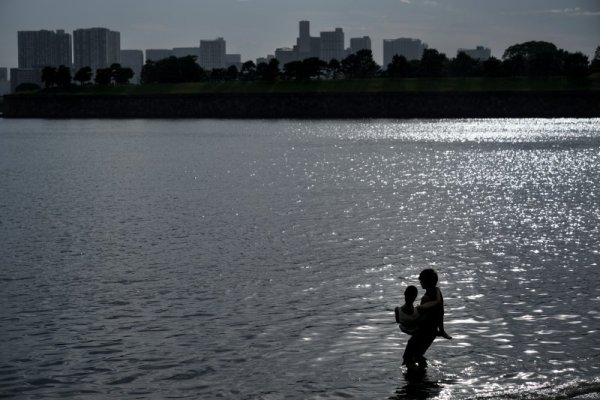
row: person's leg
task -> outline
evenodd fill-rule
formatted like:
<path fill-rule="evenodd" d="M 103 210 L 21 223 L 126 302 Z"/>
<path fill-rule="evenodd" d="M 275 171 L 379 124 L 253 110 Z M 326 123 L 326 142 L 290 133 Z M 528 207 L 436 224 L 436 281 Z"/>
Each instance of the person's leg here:
<path fill-rule="evenodd" d="M 418 345 L 418 337 L 412 335 L 408 341 L 403 355 L 403 361 L 402 365 L 406 365 L 408 366 L 416 362 L 416 357 Z"/>

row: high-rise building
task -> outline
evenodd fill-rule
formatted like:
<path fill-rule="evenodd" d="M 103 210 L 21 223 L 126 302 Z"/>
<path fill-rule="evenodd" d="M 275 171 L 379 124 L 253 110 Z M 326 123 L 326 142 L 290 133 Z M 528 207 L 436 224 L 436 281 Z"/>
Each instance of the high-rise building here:
<path fill-rule="evenodd" d="M 88 66 L 95 72 L 98 68 L 106 68 L 115 63 L 120 63 L 120 33 L 104 28 L 91 28 L 89 29 L 79 29 L 75 30 L 73 35 L 74 43 L 74 56 L 75 60 L 74 65 L 76 70 Z"/>
<path fill-rule="evenodd" d="M 8 68 L 4 67 L 0 67 L 0 81 L 7 81 L 8 79 Z"/>
<path fill-rule="evenodd" d="M 71 67 L 72 63 L 72 48 L 71 35 L 61 30 L 54 31 L 44 30 L 38 31 L 18 31 L 18 68 L 42 68 L 46 66 L 52 66 L 57 67 L 61 65 Z"/>
<path fill-rule="evenodd" d="M 370 37 L 366 36 L 359 38 L 351 38 L 350 41 L 350 52 L 354 54 L 361 50 L 371 50 L 371 41 Z"/>
<path fill-rule="evenodd" d="M 296 42 L 295 51 L 297 52 L 296 56 L 296 60 L 303 60 L 309 58 L 317 57 L 317 58 L 321 57 L 321 37 L 310 37 L 310 21 L 299 21 L 299 36 Z"/>
<path fill-rule="evenodd" d="M 470 57 L 476 60 L 484 61 L 488 60 L 491 56 L 491 50 L 488 48 L 482 46 L 478 46 L 474 49 L 467 49 L 459 48 L 457 52 L 457 56 L 460 53 L 464 53 Z"/>
<path fill-rule="evenodd" d="M 120 63 L 122 67 L 131 68 L 134 73 L 131 83 L 138 84 L 140 83 L 141 76 L 141 72 L 143 65 L 144 61 L 143 50 L 120 50 Z"/>
<path fill-rule="evenodd" d="M 335 28 L 335 31 L 326 31 L 320 33 L 321 44 L 321 48 L 320 55 L 321 60 L 328 62 L 334 59 L 340 61 L 346 57 L 346 53 L 344 45 L 344 33 L 342 28 Z"/>
<path fill-rule="evenodd" d="M 384 67 L 385 69 L 392 61 L 394 55 L 404 56 L 408 61 L 421 59 L 424 51 L 428 47 L 427 44 L 423 43 L 419 39 L 405 38 L 400 38 L 396 39 L 383 39 Z"/>
<path fill-rule="evenodd" d="M 145 50 L 146 60 L 157 61 L 174 56 L 174 54 L 173 50 L 167 49 L 149 49 Z"/>
<path fill-rule="evenodd" d="M 222 38 L 218 38 L 214 40 L 200 40 L 200 58 L 199 62 L 201 67 L 208 70 L 226 68 L 226 41 Z"/>
<path fill-rule="evenodd" d="M 299 21 L 299 36 L 297 39 L 297 50 L 300 56 L 299 58 L 303 59 L 302 55 L 309 55 L 311 51 L 310 23 L 309 21 Z"/>

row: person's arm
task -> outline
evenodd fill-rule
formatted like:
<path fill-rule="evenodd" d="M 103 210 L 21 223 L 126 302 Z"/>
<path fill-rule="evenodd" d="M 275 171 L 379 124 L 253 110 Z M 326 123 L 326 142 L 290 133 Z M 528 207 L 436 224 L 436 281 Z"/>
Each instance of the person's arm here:
<path fill-rule="evenodd" d="M 421 312 L 422 311 L 427 311 L 437 306 L 442 304 L 442 299 L 441 292 L 438 287 L 437 289 L 436 287 L 436 297 L 434 300 L 430 300 L 418 306 L 417 305 L 417 310 Z"/>

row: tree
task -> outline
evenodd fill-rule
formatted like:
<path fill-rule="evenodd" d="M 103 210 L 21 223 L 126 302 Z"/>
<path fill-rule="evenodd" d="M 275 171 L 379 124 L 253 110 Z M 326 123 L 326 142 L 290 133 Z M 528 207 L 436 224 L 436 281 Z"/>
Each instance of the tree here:
<path fill-rule="evenodd" d="M 284 65 L 284 78 L 292 80 L 307 80 L 321 77 L 327 65 L 327 63 L 315 57 L 311 57 L 303 60 L 304 61 L 293 61 Z"/>
<path fill-rule="evenodd" d="M 428 77 L 440 77 L 444 75 L 444 71 L 448 61 L 447 57 L 444 53 L 440 53 L 434 49 L 425 49 L 422 56 L 420 64 L 420 75 Z"/>
<path fill-rule="evenodd" d="M 529 60 L 540 54 L 549 53 L 553 54 L 558 52 L 557 47 L 553 44 L 548 42 L 540 41 L 529 41 L 522 43 L 513 45 L 507 48 L 504 53 L 502 58 L 505 60 L 521 56 L 527 60 Z"/>
<path fill-rule="evenodd" d="M 371 50 L 364 49 L 348 56 L 341 63 L 344 74 L 350 78 L 357 78 L 361 79 L 374 77 L 380 68 L 373 59 Z"/>
<path fill-rule="evenodd" d="M 279 60 L 273 58 L 267 63 L 260 63 L 256 68 L 256 74 L 260 79 L 268 81 L 273 81 L 277 79 L 280 73 L 279 68 Z"/>
<path fill-rule="evenodd" d="M 563 59 L 563 68 L 565 75 L 574 78 L 583 78 L 587 76 L 589 72 L 589 64 L 588 57 L 580 52 L 574 53 L 566 53 Z"/>
<path fill-rule="evenodd" d="M 238 74 L 239 76 L 238 68 L 234 65 L 232 65 L 228 67 L 225 74 L 225 79 L 229 81 L 234 81 L 238 79 Z"/>
<path fill-rule="evenodd" d="M 490 58 L 483 62 L 482 65 L 483 71 L 483 75 L 487 77 L 500 77 L 504 75 L 504 72 L 502 66 L 502 61 L 494 57 L 490 57 Z"/>
<path fill-rule="evenodd" d="M 256 70 L 257 66 L 254 62 L 249 60 L 249 61 L 244 62 L 240 71 L 240 79 L 245 80 L 254 80 L 256 77 Z"/>
<path fill-rule="evenodd" d="M 504 62 L 508 71 L 512 75 L 546 76 L 555 75 L 560 73 L 561 59 L 561 54 L 555 45 L 551 43 L 542 41 L 531 41 L 513 45 L 506 49 L 503 55 Z"/>
<path fill-rule="evenodd" d="M 44 84 L 46 88 L 49 88 L 55 85 L 56 85 L 56 78 L 57 70 L 55 67 L 47 66 L 42 69 L 41 78 L 41 79 Z"/>
<path fill-rule="evenodd" d="M 141 70 L 141 82 L 145 84 L 150 84 L 158 82 L 158 70 L 155 62 L 151 60 L 147 60 Z"/>
<path fill-rule="evenodd" d="M 392 61 L 387 67 L 386 74 L 390 77 L 407 77 L 412 75 L 412 69 L 406 57 L 397 54 L 393 56 Z"/>
<path fill-rule="evenodd" d="M 114 63 L 110 66 L 111 74 L 111 80 L 118 84 L 125 84 L 129 83 L 129 80 L 135 75 L 132 69 L 127 67 L 123 67 L 118 63 Z"/>
<path fill-rule="evenodd" d="M 202 80 L 206 78 L 206 74 L 205 72 L 196 61 L 197 57 L 195 56 L 189 55 L 177 59 L 180 74 L 179 81 L 182 82 L 196 82 Z"/>
<path fill-rule="evenodd" d="M 92 69 L 88 66 L 80 68 L 75 74 L 74 79 L 74 80 L 80 82 L 81 87 L 82 86 L 87 82 L 89 82 L 92 78 Z"/>
<path fill-rule="evenodd" d="M 463 52 L 459 52 L 455 58 L 451 60 L 450 65 L 450 71 L 451 75 L 460 77 L 475 76 L 479 74 L 479 62 Z"/>
<path fill-rule="evenodd" d="M 342 68 L 340 62 L 336 59 L 332 59 L 327 65 L 326 70 L 327 68 L 328 74 L 332 79 L 338 79 L 341 74 Z"/>
<path fill-rule="evenodd" d="M 72 80 L 70 67 L 69 68 L 63 65 L 60 65 L 57 70 L 56 73 L 56 82 L 57 86 L 62 87 L 66 87 L 70 85 Z"/>
<path fill-rule="evenodd" d="M 96 70 L 95 81 L 98 85 L 108 85 L 111 83 L 112 75 L 112 69 L 110 68 L 100 68 Z"/>

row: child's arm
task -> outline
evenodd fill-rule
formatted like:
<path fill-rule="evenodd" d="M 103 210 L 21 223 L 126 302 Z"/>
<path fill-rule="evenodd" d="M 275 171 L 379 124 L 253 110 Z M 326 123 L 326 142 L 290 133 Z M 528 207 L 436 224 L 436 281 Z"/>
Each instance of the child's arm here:
<path fill-rule="evenodd" d="M 434 307 L 438 306 L 443 304 L 442 301 L 441 291 L 437 287 L 436 289 L 436 298 L 433 300 L 429 300 L 422 304 L 418 306 L 417 305 L 417 310 L 422 311 L 427 311 Z"/>

